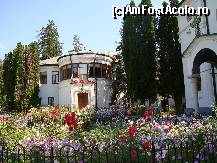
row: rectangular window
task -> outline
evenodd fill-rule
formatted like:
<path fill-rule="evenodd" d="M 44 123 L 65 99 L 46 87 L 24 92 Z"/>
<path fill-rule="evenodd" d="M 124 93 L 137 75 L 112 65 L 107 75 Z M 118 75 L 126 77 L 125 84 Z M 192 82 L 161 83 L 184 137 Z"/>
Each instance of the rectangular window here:
<path fill-rule="evenodd" d="M 67 68 L 66 72 L 67 70 L 67 75 L 66 79 L 71 79 L 72 73 L 71 65 L 67 65 Z"/>
<path fill-rule="evenodd" d="M 72 64 L 72 72 L 73 78 L 77 78 L 78 76 L 78 64 Z"/>
<path fill-rule="evenodd" d="M 95 77 L 100 78 L 101 78 L 101 73 L 102 75 L 101 70 L 101 64 L 95 64 Z"/>
<path fill-rule="evenodd" d="M 87 80 L 87 64 L 79 64 L 79 78 L 83 80 Z"/>
<path fill-rule="evenodd" d="M 63 80 L 66 80 L 67 78 L 67 67 L 65 66 L 63 66 Z"/>
<path fill-rule="evenodd" d="M 103 78 L 107 78 L 107 65 L 106 64 L 102 64 L 102 76 Z"/>
<path fill-rule="evenodd" d="M 47 84 L 47 71 L 43 71 L 45 72 L 40 72 L 40 83 L 43 84 Z"/>
<path fill-rule="evenodd" d="M 59 80 L 59 71 L 52 71 L 52 84 L 58 84 Z"/>
<path fill-rule="evenodd" d="M 54 106 L 54 97 L 48 97 L 48 105 L 50 106 Z"/>
<path fill-rule="evenodd" d="M 94 76 L 94 65 L 93 64 L 89 64 L 88 67 L 88 77 L 93 78 Z"/>
<path fill-rule="evenodd" d="M 63 80 L 62 75 L 63 77 L 62 68 L 61 66 L 60 71 L 60 81 L 62 81 Z"/>

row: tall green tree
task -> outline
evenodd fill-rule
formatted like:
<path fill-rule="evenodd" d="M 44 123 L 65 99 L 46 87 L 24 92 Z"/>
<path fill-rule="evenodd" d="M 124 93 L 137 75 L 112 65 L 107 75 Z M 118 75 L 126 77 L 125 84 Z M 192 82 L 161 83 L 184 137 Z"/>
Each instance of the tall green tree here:
<path fill-rule="evenodd" d="M 28 74 L 27 79 L 26 94 L 27 103 L 26 104 L 28 108 L 31 107 L 35 107 L 39 106 L 40 102 L 40 99 L 38 95 L 39 91 L 39 83 L 40 65 L 39 67 L 40 55 L 38 50 L 38 46 L 36 42 L 33 42 L 29 44 L 26 50 L 26 74 Z"/>
<path fill-rule="evenodd" d="M 126 79 L 126 74 L 124 68 L 123 57 L 119 51 L 118 55 L 115 56 L 113 60 L 112 66 L 112 89 L 111 104 L 113 105 L 117 103 L 118 101 L 118 96 L 120 96 L 122 92 L 123 93 L 126 95 L 127 90 Z M 121 99 L 126 100 L 126 96 Z"/>
<path fill-rule="evenodd" d="M 24 50 L 24 46 L 20 43 L 18 43 L 16 48 L 13 51 L 13 61 L 12 59 L 13 65 L 12 63 L 13 68 L 15 71 L 15 91 L 14 89 L 15 100 L 14 98 L 16 109 L 20 110 L 24 101 L 25 91 L 26 88 L 24 86 L 24 78 L 26 74 L 25 73 L 25 65 Z"/>
<path fill-rule="evenodd" d="M 0 106 L 2 106 L 4 102 L 4 94 L 3 87 L 4 89 L 3 84 L 3 63 L 0 59 Z"/>
<path fill-rule="evenodd" d="M 137 52 L 137 56 L 136 58 L 137 62 L 135 63 L 136 67 L 135 70 L 137 69 L 138 70 L 136 74 L 137 86 L 137 99 L 143 100 L 148 99 L 155 102 L 156 98 L 157 91 L 156 74 L 156 50 L 155 29 L 155 17 L 150 15 L 144 15 L 140 16 L 137 16 L 137 44 L 136 48 Z M 141 5 L 146 5 L 149 7 L 152 7 L 151 0 L 142 0 L 140 4 Z"/>
<path fill-rule="evenodd" d="M 154 17 L 149 15 L 136 16 L 128 15 L 123 23 L 122 42 L 122 52 L 127 80 L 127 91 L 132 100 L 141 100 L 143 103 L 147 99 L 151 100 L 155 100 L 157 91 L 156 90 L 157 85 L 156 82 L 156 61 L 155 38 Z M 142 0 L 140 5 L 144 5 L 151 6 L 151 0 Z M 131 1 L 130 5 L 134 8 L 135 4 L 134 1 Z"/>
<path fill-rule="evenodd" d="M 6 55 L 5 56 L 3 67 L 3 80 L 4 94 L 6 98 L 6 104 L 10 111 L 11 110 L 15 109 L 20 111 L 22 110 L 26 110 L 32 107 L 38 106 L 40 101 L 38 96 L 39 90 L 39 54 L 38 47 L 36 42 L 32 43 L 30 43 L 26 48 L 20 43 L 18 43 L 16 48 L 11 52 Z"/>
<path fill-rule="evenodd" d="M 178 114 L 183 113 L 182 100 L 183 95 L 184 97 L 184 85 L 183 68 L 182 61 L 181 46 L 180 46 L 178 33 L 179 31 L 178 26 L 178 22 L 177 17 L 173 16 L 167 16 L 161 15 L 158 22 L 158 28 L 157 32 L 158 38 L 157 43 L 158 41 L 158 56 L 160 60 L 159 61 L 159 81 L 158 88 L 160 95 L 165 96 L 163 97 L 168 97 L 172 96 L 174 98 L 176 111 Z M 178 1 L 176 0 L 171 0 L 170 3 L 171 6 L 176 6 L 178 5 Z M 164 2 L 163 5 L 165 6 L 168 4 Z"/>
<path fill-rule="evenodd" d="M 72 43 L 73 47 L 73 51 L 72 49 L 73 52 L 78 52 L 84 50 L 86 50 L 85 46 L 83 44 L 80 40 L 80 37 L 78 35 L 74 35 L 73 38 L 73 45 Z"/>
<path fill-rule="evenodd" d="M 13 52 L 9 52 L 9 53 L 5 55 L 5 58 L 3 64 L 3 79 L 4 93 L 6 100 L 6 104 L 8 109 L 11 110 L 15 109 L 15 108 L 18 104 L 20 108 L 20 98 L 22 95 L 22 82 L 23 84 L 22 78 L 23 74 L 22 73 L 22 67 L 18 67 L 23 64 L 23 58 L 22 56 L 24 48 L 22 44 L 20 43 L 18 43 L 16 48 L 15 48 Z"/>
<path fill-rule="evenodd" d="M 129 14 L 123 22 L 123 28 L 121 32 L 121 43 L 120 47 L 122 52 L 121 54 L 123 58 L 125 72 L 126 72 L 127 93 L 127 96 L 130 97 L 131 100 L 135 100 L 136 93 L 135 88 L 136 81 L 134 79 L 135 67 L 134 69 L 136 53 L 135 45 L 136 46 L 135 42 L 136 38 L 136 17 Z M 135 5 L 134 1 L 131 1 L 130 6 L 132 7 L 136 6 Z"/>
<path fill-rule="evenodd" d="M 62 53 L 62 43 L 59 42 L 59 36 L 58 32 L 57 27 L 54 22 L 53 20 L 49 20 L 47 25 L 46 27 L 42 27 L 38 35 L 39 39 L 38 41 L 39 51 L 41 55 L 41 58 L 42 60 L 51 58 L 56 56 L 60 56 Z"/>

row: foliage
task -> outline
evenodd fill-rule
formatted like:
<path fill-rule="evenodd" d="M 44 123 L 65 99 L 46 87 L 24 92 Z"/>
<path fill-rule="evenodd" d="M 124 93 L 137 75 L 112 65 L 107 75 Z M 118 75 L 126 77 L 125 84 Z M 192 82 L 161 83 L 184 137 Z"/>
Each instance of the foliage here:
<path fill-rule="evenodd" d="M 38 41 L 39 51 L 41 55 L 41 58 L 42 60 L 51 58 L 56 56 L 60 56 L 62 53 L 62 43 L 59 42 L 59 36 L 58 32 L 57 27 L 54 22 L 53 20 L 48 20 L 48 23 L 46 27 L 42 27 L 38 35 L 39 39 Z"/>
<path fill-rule="evenodd" d="M 6 104 L 9 110 L 13 109 L 20 110 L 26 109 L 33 106 L 38 106 L 40 101 L 38 96 L 39 90 L 39 54 L 37 44 L 38 43 L 34 42 L 29 44 L 26 48 L 20 43 L 18 43 L 16 48 L 11 52 L 6 55 L 5 56 L 3 67 L 3 80 L 4 86 L 3 84 L 4 93 L 6 100 Z"/>
<path fill-rule="evenodd" d="M 182 113 L 183 111 L 182 102 L 182 98 L 184 95 L 184 80 L 183 73 L 181 47 L 179 41 L 178 30 L 179 32 L 178 26 L 178 22 L 177 17 L 173 16 L 169 16 L 161 15 L 158 20 L 157 36 L 158 52 L 159 63 L 158 74 L 158 79 L 159 77 L 158 86 L 158 91 L 160 95 L 164 97 L 168 97 L 172 96 L 174 98 L 175 102 L 175 107 L 178 114 Z M 169 5 L 173 6 L 177 5 L 176 1 L 175 0 L 171 0 Z M 163 6 L 164 6 L 168 5 L 164 1 Z"/>
<path fill-rule="evenodd" d="M 83 145 L 92 150 L 97 148 L 101 154 L 102 160 L 106 151 L 109 156 L 113 152 L 119 150 L 127 154 L 122 156 L 131 159 L 136 159 L 139 153 L 140 157 L 145 155 L 146 159 L 151 159 L 150 157 L 155 151 L 155 158 L 157 162 L 164 159 L 170 160 L 174 159 L 173 147 L 176 147 L 176 152 L 175 156 L 179 155 L 182 156 L 185 161 L 188 161 L 190 154 L 194 152 L 194 156 L 201 154 L 208 154 L 206 151 L 210 142 L 210 139 L 215 142 L 217 138 L 204 135 L 208 133 L 216 134 L 217 120 L 212 118 L 205 118 L 201 120 L 194 119 L 193 117 L 179 117 L 173 121 L 174 116 L 169 115 L 167 119 L 163 119 L 156 118 L 156 114 L 152 108 L 150 108 L 144 112 L 142 116 L 135 120 L 130 120 L 120 123 L 114 122 L 115 126 L 108 124 L 102 124 L 96 128 L 86 129 L 85 126 L 82 130 L 78 124 L 84 120 L 78 118 L 83 114 L 81 109 L 79 111 L 75 108 L 54 108 L 33 108 L 29 110 L 28 114 L 21 113 L 15 116 L 5 115 L 0 117 L 0 134 L 1 142 L 6 143 L 9 149 L 13 150 L 15 145 L 18 144 L 23 145 L 27 154 L 32 148 L 39 147 L 47 152 L 49 152 L 52 146 L 57 155 L 58 155 L 61 148 L 66 145 L 73 147 L 80 153 L 82 153 Z M 66 115 L 70 115 L 73 115 L 71 119 L 66 120 Z M 69 129 L 69 125 L 73 125 L 73 130 Z M 87 107 L 84 112 L 89 112 Z M 167 146 L 171 150 L 166 150 Z M 185 156 L 188 151 L 189 156 Z M 192 144 L 192 148 L 188 147 Z M 183 151 L 177 150 L 181 148 Z M 74 110 L 78 111 L 77 114 Z"/>
<path fill-rule="evenodd" d="M 3 87 L 4 89 L 3 84 L 3 64 L 1 60 L 0 61 L 0 108 L 4 103 L 4 94 Z"/>
<path fill-rule="evenodd" d="M 78 35 L 74 35 L 73 38 L 73 45 L 72 43 L 73 47 L 73 50 L 71 51 L 75 52 L 79 52 L 83 50 L 86 50 L 85 46 L 84 46 L 82 42 L 81 44 L 80 37 Z"/>
<path fill-rule="evenodd" d="M 141 100 L 143 103 L 146 99 L 155 100 L 156 98 L 156 67 L 155 44 L 155 39 L 154 20 L 153 16 L 148 15 L 136 16 L 128 15 L 124 21 L 123 26 L 121 48 L 123 57 L 124 65 L 126 74 L 127 90 L 128 95 L 130 96 L 132 100 Z M 142 1 L 140 5 L 144 5 L 151 6 L 150 0 Z M 131 1 L 130 5 L 135 6 L 134 1 Z"/>
<path fill-rule="evenodd" d="M 40 102 L 39 95 L 38 97 L 39 91 L 39 81 L 40 69 L 39 62 L 40 58 L 39 54 L 40 55 L 38 50 L 38 46 L 36 42 L 33 42 L 28 45 L 27 54 L 27 64 L 28 84 L 26 92 L 26 101 L 28 98 L 28 108 L 31 107 L 35 107 L 39 106 Z"/>
<path fill-rule="evenodd" d="M 24 82 L 24 63 L 24 46 L 20 43 L 18 43 L 16 48 L 11 52 L 6 55 L 5 56 L 3 67 L 3 74 L 4 90 L 4 94 L 6 97 L 6 104 L 9 110 L 14 109 L 16 105 L 19 109 L 21 106 L 21 100 L 23 96 L 22 95 L 24 91 L 24 86 L 23 88 Z"/>
<path fill-rule="evenodd" d="M 126 74 L 124 68 L 124 66 L 123 57 L 121 53 L 117 54 L 119 55 L 116 55 L 113 61 L 112 66 L 113 64 L 112 73 L 112 89 L 111 104 L 117 104 L 118 100 L 120 100 L 119 96 L 120 96 L 122 92 L 125 96 L 127 91 L 126 78 Z M 126 97 L 122 97 L 122 99 L 126 99 Z M 124 104 L 126 101 L 123 100 Z"/>

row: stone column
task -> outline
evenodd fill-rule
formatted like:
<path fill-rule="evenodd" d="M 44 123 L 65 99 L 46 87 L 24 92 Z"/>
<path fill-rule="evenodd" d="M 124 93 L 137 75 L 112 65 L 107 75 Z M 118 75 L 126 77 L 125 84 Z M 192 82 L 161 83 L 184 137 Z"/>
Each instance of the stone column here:
<path fill-rule="evenodd" d="M 196 75 L 192 75 L 191 78 L 192 90 L 192 94 L 193 100 L 192 98 L 193 102 L 192 100 L 193 106 L 193 108 L 197 114 L 198 112 L 199 107 L 198 96 L 198 82 L 199 74 L 194 74 Z"/>

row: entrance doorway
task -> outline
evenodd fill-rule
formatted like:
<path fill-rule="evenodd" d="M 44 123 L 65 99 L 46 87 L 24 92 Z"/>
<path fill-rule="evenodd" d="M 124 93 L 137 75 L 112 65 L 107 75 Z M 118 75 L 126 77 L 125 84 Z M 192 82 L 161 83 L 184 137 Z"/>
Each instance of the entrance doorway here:
<path fill-rule="evenodd" d="M 81 109 L 87 106 L 88 104 L 88 93 L 79 93 L 77 94 L 78 96 L 78 108 Z"/>
<path fill-rule="evenodd" d="M 193 62 L 192 75 L 190 78 L 191 78 L 192 88 L 192 98 L 193 108 L 198 114 L 199 109 L 200 105 L 199 107 L 198 95 L 198 91 L 201 90 L 201 73 L 205 72 L 206 71 L 210 71 L 212 76 L 213 84 L 213 89 L 215 100 L 216 103 L 217 101 L 217 94 L 216 79 L 215 74 L 214 67 L 217 67 L 217 56 L 215 52 L 210 49 L 206 48 L 201 50 L 196 54 L 196 55 Z M 202 71 L 200 71 L 200 64 L 201 66 L 204 62 L 211 64 L 211 69 L 206 70 Z"/>

